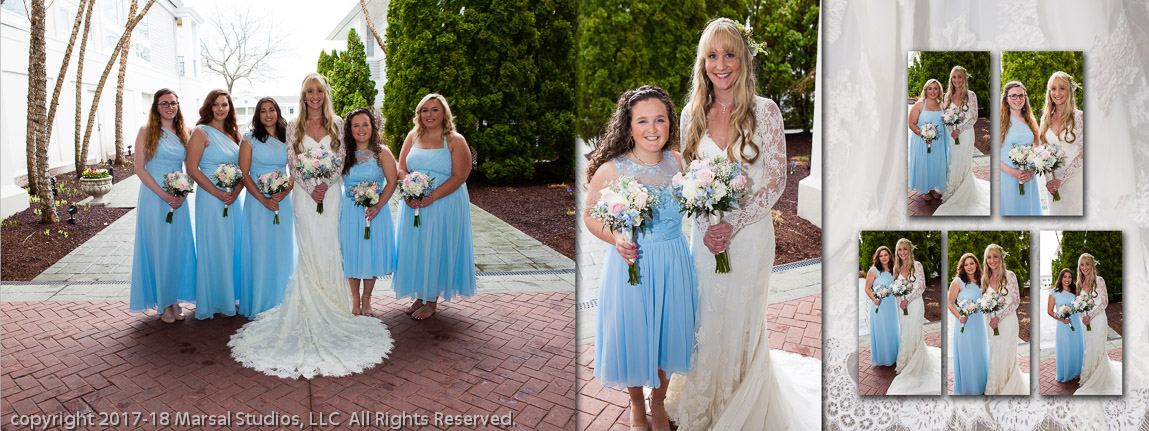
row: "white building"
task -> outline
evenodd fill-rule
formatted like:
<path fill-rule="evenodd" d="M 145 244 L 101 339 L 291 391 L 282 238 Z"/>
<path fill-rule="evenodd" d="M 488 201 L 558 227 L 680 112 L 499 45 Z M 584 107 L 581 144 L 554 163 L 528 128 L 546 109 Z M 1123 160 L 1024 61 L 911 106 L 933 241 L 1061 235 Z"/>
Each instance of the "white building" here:
<path fill-rule="evenodd" d="M 183 115 L 190 126 L 198 118 L 197 111 L 209 87 L 203 83 L 199 55 L 199 27 L 203 21 L 193 8 L 185 6 L 181 0 L 157 0 L 133 32 L 124 92 L 123 136 L 126 145 L 133 144 L 139 128 L 145 123 L 154 92 L 161 88 L 170 88 L 179 94 Z M 25 191 L 16 185 L 16 179 L 26 176 L 26 114 L 28 86 L 27 78 L 30 25 L 23 0 L 7 0 L 0 7 L 0 200 L 0 218 L 28 208 Z M 129 7 L 128 0 L 99 0 L 95 4 L 84 63 L 81 127 L 85 128 L 96 86 L 113 49 L 122 34 Z M 80 43 L 77 39 L 63 86 L 48 148 L 49 164 L 53 172 L 69 172 L 74 164 L 75 75 Z M 46 12 L 47 92 L 50 100 L 78 7 L 77 0 L 54 0 Z M 113 67 L 103 88 L 89 145 L 89 161 L 103 160 L 115 153 L 115 97 L 118 62 Z"/>
<path fill-rule="evenodd" d="M 256 103 L 265 96 L 246 91 L 242 91 L 232 96 L 235 107 L 237 119 L 241 133 L 245 133 L 251 129 L 252 120 L 257 112 Z M 297 117 L 299 110 L 299 95 L 290 95 L 288 96 L 270 96 L 276 101 L 281 111 L 280 116 L 289 121 Z"/>
<path fill-rule="evenodd" d="M 371 78 L 376 84 L 377 94 L 373 104 L 376 108 L 381 106 L 384 95 L 383 91 L 386 81 L 385 56 L 382 50 L 371 33 L 363 14 L 361 7 L 357 2 L 336 26 L 328 36 L 326 40 L 344 43 L 338 50 L 346 50 L 346 40 L 350 29 L 355 29 L 365 47 L 366 60 L 371 72 Z M 386 38 L 388 0 L 368 0 L 366 4 L 373 24 L 381 37 Z"/>

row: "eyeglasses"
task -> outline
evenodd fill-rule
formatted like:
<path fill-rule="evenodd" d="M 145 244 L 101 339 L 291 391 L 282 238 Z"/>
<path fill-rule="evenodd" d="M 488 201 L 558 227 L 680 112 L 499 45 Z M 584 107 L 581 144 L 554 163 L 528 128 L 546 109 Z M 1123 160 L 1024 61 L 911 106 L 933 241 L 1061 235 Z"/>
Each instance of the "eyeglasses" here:
<path fill-rule="evenodd" d="M 168 102 L 164 101 L 166 102 L 160 102 L 158 103 L 158 107 L 163 108 L 167 108 L 178 107 L 178 102 Z"/>
<path fill-rule="evenodd" d="M 1005 96 L 1011 100 L 1019 100 L 1023 99 L 1027 97 L 1025 94 L 1014 94 L 1010 95 Z"/>

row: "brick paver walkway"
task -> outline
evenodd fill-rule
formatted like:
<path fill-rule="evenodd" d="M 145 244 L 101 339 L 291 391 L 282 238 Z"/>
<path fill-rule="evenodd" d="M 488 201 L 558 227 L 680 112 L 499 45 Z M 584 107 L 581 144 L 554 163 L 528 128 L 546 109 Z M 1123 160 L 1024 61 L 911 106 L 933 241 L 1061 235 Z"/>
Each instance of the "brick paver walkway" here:
<path fill-rule="evenodd" d="M 389 413 L 503 415 L 511 413 L 516 424 L 525 429 L 572 429 L 574 425 L 574 292 L 541 292 L 509 294 L 479 294 L 476 298 L 441 305 L 437 317 L 417 323 L 401 312 L 403 304 L 392 298 L 375 296 L 375 313 L 389 326 L 396 347 L 383 364 L 349 377 L 288 380 L 267 376 L 243 367 L 230 358 L 227 340 L 247 319 L 241 317 L 200 321 L 189 319 L 168 326 L 153 315 L 129 314 L 125 301 L 0 303 L 0 319 L 20 324 L 4 324 L 0 413 L 5 419 L 14 414 L 94 413 L 137 412 L 209 414 L 241 413 L 299 415 L 305 425 L 312 414 L 347 424 L 352 414 L 363 411 Z"/>
<path fill-rule="evenodd" d="M 629 403 L 629 398 L 626 391 L 614 388 L 604 388 L 599 379 L 593 377 L 594 343 L 587 343 L 578 345 L 577 371 L 578 401 L 577 422 L 579 430 L 629 430 L 630 425 L 627 410 Z M 771 349 L 780 349 L 821 360 L 821 295 L 814 295 L 770 305 L 767 312 Z"/>
<path fill-rule="evenodd" d="M 858 357 L 859 370 L 858 377 L 859 395 L 885 395 L 889 386 L 896 375 L 896 366 L 875 366 L 870 363 L 871 349 L 867 344 L 859 348 Z M 941 348 L 941 331 L 936 331 L 924 334 L 923 338 L 927 346 Z"/>
<path fill-rule="evenodd" d="M 943 203 L 938 199 L 933 199 L 927 202 L 923 195 L 912 190 L 908 190 L 908 215 L 913 216 L 928 216 L 933 215 L 934 211 Z M 982 180 L 990 181 L 990 168 L 988 165 L 984 166 L 976 166 L 978 164 L 983 164 L 988 163 L 987 158 L 975 157 L 975 166 L 973 170 L 975 177 Z"/>
<path fill-rule="evenodd" d="M 1072 379 L 1067 382 L 1058 382 L 1056 379 L 1056 358 L 1047 358 L 1040 361 L 1040 382 L 1039 391 L 1042 396 L 1063 395 L 1072 395 L 1079 387 L 1079 378 Z M 1110 359 L 1116 361 L 1122 361 L 1122 349 L 1118 348 L 1108 350 L 1107 352 Z"/>

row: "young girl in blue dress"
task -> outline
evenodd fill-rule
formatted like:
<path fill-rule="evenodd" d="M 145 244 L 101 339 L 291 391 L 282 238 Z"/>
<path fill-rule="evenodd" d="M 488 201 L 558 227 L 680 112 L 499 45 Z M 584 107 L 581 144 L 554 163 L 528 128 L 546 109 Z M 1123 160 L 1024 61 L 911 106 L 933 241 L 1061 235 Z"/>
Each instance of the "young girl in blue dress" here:
<path fill-rule="evenodd" d="M 983 295 L 983 288 L 979 285 L 983 277 L 980 263 L 973 253 L 965 253 L 959 260 L 958 268 L 959 274 L 950 285 L 948 296 L 948 308 L 954 318 L 953 331 L 954 395 L 984 395 L 989 369 L 989 350 L 985 319 L 979 310 L 968 316 L 961 316 L 957 307 L 957 300 L 975 301 Z"/>
<path fill-rule="evenodd" d="M 218 89 L 210 92 L 199 111 L 200 119 L 190 139 L 186 162 L 190 175 L 198 185 L 195 195 L 195 230 L 197 254 L 196 279 L 196 319 L 210 319 L 217 313 L 227 317 L 234 316 L 236 312 L 236 271 L 238 264 L 239 237 L 243 216 L 242 200 L 238 199 L 244 188 L 238 185 L 230 191 L 217 187 L 209 177 L 220 164 L 229 163 L 238 164 L 240 139 L 233 102 L 227 91 Z M 228 217 L 223 217 L 224 205 L 228 205 Z"/>
<path fill-rule="evenodd" d="M 1056 381 L 1065 382 L 1080 376 L 1084 357 L 1084 332 L 1080 313 L 1074 313 L 1068 318 L 1057 317 L 1054 313 L 1054 307 L 1060 305 L 1069 305 L 1077 298 L 1078 288 L 1074 281 L 1073 272 L 1067 268 L 1063 268 L 1060 272 L 1047 301 L 1047 314 L 1057 322 L 1056 343 Z"/>
<path fill-rule="evenodd" d="M 139 189 L 129 308 L 133 312 L 156 309 L 165 324 L 185 319 L 179 301 L 193 301 L 195 294 L 195 279 L 196 256 L 191 224 L 191 215 L 184 197 L 173 196 L 163 189 L 164 175 L 173 172 L 182 172 L 189 138 L 176 94 L 165 87 L 154 94 L 147 124 L 140 129 L 136 139 L 135 172 L 143 186 Z M 171 223 L 165 222 L 169 210 L 173 214 Z"/>
<path fill-rule="evenodd" d="M 871 363 L 876 366 L 890 366 L 895 364 L 899 352 L 900 330 L 898 306 L 898 298 L 892 295 L 878 300 L 874 295 L 874 290 L 879 286 L 890 287 L 895 280 L 892 261 L 893 255 L 889 248 L 881 245 L 874 253 L 871 267 L 867 273 L 865 292 L 875 307 L 863 311 L 869 313 L 870 333 Z"/>
<path fill-rule="evenodd" d="M 244 174 L 242 181 L 249 194 L 240 235 L 240 253 L 236 284 L 239 313 L 250 318 L 281 303 L 288 280 L 295 263 L 294 221 L 290 193 L 294 187 L 294 178 L 290 180 L 285 191 L 269 195 L 262 193 L 257 186 L 258 176 L 277 171 L 283 176 L 287 176 L 286 121 L 282 116 L 278 103 L 273 98 L 265 97 L 256 102 L 257 112 L 252 120 L 252 131 L 246 134 L 240 143 L 239 165 Z"/>
<path fill-rule="evenodd" d="M 999 166 L 1002 174 L 1000 191 L 1001 213 L 1006 216 L 1032 216 L 1043 215 L 1037 185 L 1033 171 L 1019 168 L 1009 157 L 1010 150 L 1016 146 L 1028 146 L 1036 143 L 1038 125 L 1032 111 L 1025 87 L 1019 81 L 1013 81 L 1006 84 L 1002 92 L 1000 120 L 1000 138 L 1001 142 Z M 1024 190 L 1024 195 L 1020 192 L 1019 183 Z"/>
<path fill-rule="evenodd" d="M 348 114 L 344 123 L 344 154 L 342 170 L 343 194 L 342 211 L 340 215 L 340 241 L 343 260 L 343 269 L 351 290 L 352 304 L 352 315 L 371 315 L 371 296 L 376 278 L 394 272 L 397 259 L 394 229 L 388 201 L 396 189 L 398 175 L 395 159 L 388 147 L 383 145 L 375 117 L 367 108 L 359 108 Z M 380 195 L 378 203 L 369 207 L 356 206 L 352 194 L 352 188 L 364 181 L 374 181 L 379 187 Z M 369 238 L 364 238 L 368 223 L 370 227 Z M 360 280 L 364 289 L 360 296 Z"/>
<path fill-rule="evenodd" d="M 404 311 L 418 321 L 436 314 L 438 298 L 449 301 L 455 296 L 470 297 L 476 293 L 476 283 L 469 197 L 465 182 L 469 175 L 472 164 L 470 148 L 463 136 L 456 131 L 451 111 L 444 96 L 435 93 L 424 96 L 416 107 L 412 130 L 407 134 L 399 158 L 398 182 L 409 173 L 420 172 L 432 178 L 434 187 L 428 196 L 420 200 L 405 200 L 397 215 L 397 249 L 399 253 L 393 284 L 397 298 L 410 298 L 415 301 Z M 414 227 L 415 211 L 419 211 L 420 226 Z"/>
<path fill-rule="evenodd" d="M 943 110 L 942 99 L 942 90 L 939 80 L 931 79 L 926 82 L 918 99 L 912 107 L 908 115 L 910 136 L 909 157 L 909 177 L 910 189 L 923 194 L 926 201 L 941 197 L 946 190 L 950 133 L 941 119 Z M 928 144 L 921 136 L 921 128 L 927 124 L 932 124 L 936 127 L 937 137 Z"/>
<path fill-rule="evenodd" d="M 646 425 L 646 410 L 643 400 L 643 387 L 653 388 L 650 401 L 655 427 L 659 429 L 670 427 L 664 404 L 669 374 L 685 374 L 689 369 L 694 340 L 697 282 L 689 246 L 683 233 L 679 205 L 670 192 L 671 178 L 682 169 L 682 156 L 675 150 L 680 142 L 674 107 L 667 93 L 659 87 L 644 86 L 626 92 L 620 98 L 605 135 L 592 155 L 588 167 L 587 209 L 583 217 L 589 233 L 614 246 L 606 255 L 599 286 L 594 375 L 607 387 L 627 387 L 631 401 L 631 425 L 638 428 Z M 658 196 L 658 203 L 647 229 L 630 239 L 622 232 L 612 232 L 599 220 L 592 218 L 589 212 L 608 183 L 623 176 L 632 176 Z M 639 285 L 629 285 L 627 273 L 629 264 L 638 264 Z"/>

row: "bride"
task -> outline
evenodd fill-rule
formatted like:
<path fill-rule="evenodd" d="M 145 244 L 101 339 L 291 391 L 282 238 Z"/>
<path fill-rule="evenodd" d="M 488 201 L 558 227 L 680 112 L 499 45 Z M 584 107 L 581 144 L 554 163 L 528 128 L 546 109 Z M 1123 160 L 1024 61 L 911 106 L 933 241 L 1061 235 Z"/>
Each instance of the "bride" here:
<path fill-rule="evenodd" d="M 351 315 L 351 297 L 344 280 L 339 239 L 339 220 L 341 200 L 338 175 L 333 175 L 316 185 L 297 180 L 292 203 L 299 254 L 296 266 L 289 280 L 284 300 L 281 305 L 260 314 L 234 334 L 228 344 L 232 349 L 232 357 L 245 366 L 281 378 L 311 378 L 317 375 L 337 377 L 360 372 L 382 361 L 392 350 L 392 340 L 386 327 L 377 318 Z M 289 161 L 297 154 L 320 147 L 339 155 L 342 122 L 334 113 L 328 84 L 322 75 L 313 73 L 304 78 L 300 99 L 300 116 L 290 123 L 287 132 Z M 316 203 L 323 203 L 325 212 L 318 213 Z M 293 163 L 289 162 L 293 176 L 298 176 Z"/>
<path fill-rule="evenodd" d="M 954 66 L 950 73 L 946 92 L 943 101 L 943 108 L 948 109 L 957 109 L 964 113 L 965 121 L 950 130 L 952 139 L 949 146 L 950 155 L 948 169 L 946 191 L 942 197 L 943 203 L 934 211 L 933 216 L 945 215 L 990 216 L 990 185 L 988 181 L 978 179 L 973 175 L 972 160 L 975 149 L 975 125 L 978 120 L 978 103 L 975 92 L 968 89 L 968 72 L 961 66 Z"/>
<path fill-rule="evenodd" d="M 986 291 L 993 290 L 1004 297 L 1005 303 L 1003 309 L 993 314 L 988 321 L 990 328 L 997 330 L 996 334 L 987 330 L 989 350 L 989 369 L 984 395 L 1029 395 L 1030 375 L 1021 372 L 1018 363 L 1019 324 L 1016 311 L 1020 304 L 1020 288 L 1015 273 L 1006 269 L 1003 250 L 998 244 L 990 244 L 985 250 L 983 257 L 982 286 Z"/>
<path fill-rule="evenodd" d="M 1075 85 L 1073 78 L 1065 72 L 1057 71 L 1049 77 L 1038 137 L 1044 143 L 1058 142 L 1066 154 L 1066 161 L 1055 170 L 1052 177 L 1046 178 L 1045 197 L 1049 205 L 1048 215 L 1083 216 L 1083 184 L 1081 172 L 1083 165 L 1083 111 L 1077 110 L 1074 93 Z M 1053 195 L 1055 191 L 1061 199 L 1055 201 Z"/>
<path fill-rule="evenodd" d="M 785 144 L 781 111 L 772 100 L 756 97 L 752 47 L 748 37 L 734 21 L 720 17 L 707 24 L 698 46 L 690 94 L 681 115 L 684 155 L 686 161 L 722 155 L 744 162 L 746 176 L 751 179 L 746 199 L 722 221 L 712 226 L 703 218 L 696 219 L 692 231 L 691 248 L 699 279 L 699 301 L 694 353 L 689 374 L 672 378 L 666 405 L 679 430 L 734 429 L 819 429 L 821 413 L 821 361 L 781 351 L 771 351 L 765 319 L 768 304 L 769 280 L 774 259 L 774 234 L 770 210 L 785 188 Z M 730 274 L 715 274 L 715 254 L 726 248 L 732 258 Z M 783 371 L 775 375 L 775 367 Z"/>
<path fill-rule="evenodd" d="M 1084 358 L 1082 362 L 1079 388 L 1073 395 L 1122 395 L 1122 363 L 1108 359 L 1106 344 L 1109 330 L 1106 313 L 1108 298 L 1105 280 L 1095 273 L 1096 261 L 1092 255 L 1085 253 L 1079 257 L 1077 285 L 1081 296 L 1089 295 L 1094 298 L 1095 307 L 1083 316 L 1082 323 L 1089 327 L 1084 333 Z"/>
<path fill-rule="evenodd" d="M 922 328 L 925 323 L 923 294 L 926 287 L 926 278 L 922 264 L 913 258 L 913 245 L 907 238 L 902 238 L 897 241 L 894 262 L 894 271 L 896 278 L 908 281 L 914 288 L 911 294 L 900 301 L 899 307 L 909 313 L 897 313 L 901 325 L 899 348 L 896 363 L 897 374 L 886 391 L 886 395 L 941 395 L 940 376 L 941 353 L 939 348 L 925 346 Z"/>

